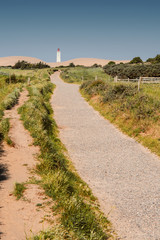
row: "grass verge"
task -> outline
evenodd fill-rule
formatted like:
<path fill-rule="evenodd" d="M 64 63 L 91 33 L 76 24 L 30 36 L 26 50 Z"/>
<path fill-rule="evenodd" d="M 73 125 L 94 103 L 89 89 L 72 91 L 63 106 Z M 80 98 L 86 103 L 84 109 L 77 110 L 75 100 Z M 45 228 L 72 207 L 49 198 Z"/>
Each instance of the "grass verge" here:
<path fill-rule="evenodd" d="M 92 106 L 98 111 L 107 119 L 118 127 L 125 133 L 130 136 L 133 137 L 147 147 L 153 152 L 160 156 L 160 111 L 159 113 L 160 105 L 160 101 L 154 93 L 155 89 L 154 90 L 155 86 L 150 85 L 150 91 L 147 85 L 143 87 L 140 92 L 137 92 L 137 87 L 133 84 L 123 84 L 105 83 L 101 81 L 89 81 L 82 84 L 80 88 L 81 93 Z M 160 88 L 157 84 L 156 88 Z"/>
<path fill-rule="evenodd" d="M 53 112 L 49 102 L 53 89 L 53 85 L 46 79 L 38 83 L 37 80 L 32 86 L 28 87 L 29 95 L 29 100 L 18 110 L 24 123 L 25 128 L 29 130 L 34 140 L 34 144 L 40 147 L 40 152 L 39 160 L 40 162 L 37 167 L 37 171 L 41 178 L 41 184 L 45 190 L 46 194 L 52 198 L 55 202 L 53 213 L 58 215 L 60 220 L 57 230 L 54 226 L 51 230 L 43 232 L 33 238 L 34 239 L 57 239 L 104 240 L 111 238 L 110 229 L 110 224 L 108 221 L 100 211 L 98 203 L 86 183 L 83 182 L 77 174 L 70 162 L 64 154 L 64 148 L 57 137 L 58 133 L 56 124 L 52 117 Z M 64 231 L 60 231 L 61 227 Z"/>
<path fill-rule="evenodd" d="M 6 110 L 10 109 L 17 103 L 20 93 L 21 89 L 21 85 L 19 84 L 16 88 L 15 85 L 11 86 L 8 86 L 8 84 L 5 84 L 0 91 L 0 95 L 1 99 L 0 104 L 0 141 L 3 139 L 8 143 L 6 144 L 13 145 L 13 143 L 9 136 L 8 135 L 10 127 L 9 119 L 8 118 L 4 118 L 4 110 Z"/>

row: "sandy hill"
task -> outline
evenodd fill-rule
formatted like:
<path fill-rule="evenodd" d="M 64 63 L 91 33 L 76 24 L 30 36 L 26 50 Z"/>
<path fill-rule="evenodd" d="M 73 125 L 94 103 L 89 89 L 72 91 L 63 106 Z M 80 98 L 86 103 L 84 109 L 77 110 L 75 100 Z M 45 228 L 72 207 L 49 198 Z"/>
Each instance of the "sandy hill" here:
<path fill-rule="evenodd" d="M 41 60 L 36 58 L 31 57 L 15 56 L 11 56 L 9 57 L 0 57 L 0 66 L 7 66 L 12 65 L 10 66 L 16 65 L 14 64 L 20 60 L 21 62 L 22 60 L 32 63 L 37 63 L 41 61 L 41 62 L 45 62 Z"/>
<path fill-rule="evenodd" d="M 52 67 L 63 65 L 66 66 L 70 64 L 71 63 L 75 63 L 73 64 L 77 65 L 91 66 L 96 63 L 97 64 L 99 64 L 103 66 L 107 64 L 108 64 L 109 60 L 110 62 L 111 60 L 100 59 L 94 58 L 76 58 L 78 59 L 74 59 L 66 61 L 59 63 L 47 63 Z M 126 63 L 130 61 L 128 60 L 112 60 L 115 61 L 117 63 L 124 62 L 122 63 Z"/>
<path fill-rule="evenodd" d="M 108 64 L 109 60 L 110 62 L 111 60 L 100 59 L 94 58 L 76 58 L 78 59 L 74 59 L 66 61 L 60 63 L 52 62 L 46 63 L 52 67 L 60 66 L 61 65 L 66 66 L 70 64 L 70 63 L 74 63 L 76 65 L 92 66 L 94 64 L 99 64 L 103 66 L 107 64 Z M 24 60 L 28 62 L 32 63 L 45 62 L 41 60 L 40 59 L 31 57 L 15 56 L 11 56 L 9 57 L 0 57 L 0 66 L 7 66 L 11 65 L 11 66 L 15 65 L 16 62 Z M 117 63 L 123 62 L 124 63 L 128 62 L 128 60 L 112 60 L 115 61 Z"/>

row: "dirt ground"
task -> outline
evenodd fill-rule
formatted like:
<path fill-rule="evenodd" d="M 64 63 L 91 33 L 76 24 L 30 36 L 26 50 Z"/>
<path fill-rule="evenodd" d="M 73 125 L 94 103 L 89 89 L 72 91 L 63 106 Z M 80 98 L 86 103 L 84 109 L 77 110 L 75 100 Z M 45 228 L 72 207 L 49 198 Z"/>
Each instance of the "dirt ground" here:
<path fill-rule="evenodd" d="M 5 111 L 5 117 L 10 119 L 11 128 L 9 134 L 10 137 L 14 143 L 14 147 L 10 147 L 4 143 L 0 148 L 0 239 L 5 240 L 23 240 L 42 230 L 49 228 L 50 224 L 49 222 L 54 221 L 52 218 L 50 209 L 52 206 L 51 200 L 45 195 L 43 190 L 36 184 L 26 184 L 27 189 L 25 190 L 23 198 L 17 201 L 13 193 L 15 182 L 22 183 L 33 179 L 33 177 L 39 179 L 39 177 L 35 175 L 34 171 L 37 160 L 36 161 L 36 156 L 39 151 L 38 147 L 33 146 L 32 143 L 33 141 L 27 130 L 25 130 L 18 114 L 17 110 L 27 99 L 28 91 L 23 91 L 20 97 L 19 102 L 15 107 L 10 110 Z"/>

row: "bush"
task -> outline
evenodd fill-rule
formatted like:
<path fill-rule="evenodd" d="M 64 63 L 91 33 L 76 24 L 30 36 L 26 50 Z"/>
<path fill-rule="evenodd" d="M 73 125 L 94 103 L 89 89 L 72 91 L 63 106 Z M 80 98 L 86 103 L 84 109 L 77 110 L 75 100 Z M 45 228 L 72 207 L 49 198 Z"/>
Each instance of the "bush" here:
<path fill-rule="evenodd" d="M 129 62 L 132 64 L 143 63 L 142 59 L 140 57 L 136 57 L 134 58 Z"/>
<path fill-rule="evenodd" d="M 113 61 L 111 61 L 107 64 L 110 65 L 114 65 L 117 64 Z"/>
<path fill-rule="evenodd" d="M 23 60 L 24 61 L 19 61 L 11 68 L 16 69 L 23 69 L 21 70 L 26 69 L 37 69 L 50 68 L 50 66 L 42 62 L 37 63 L 35 64 L 29 63 Z"/>
<path fill-rule="evenodd" d="M 128 78 L 133 79 L 138 78 L 142 76 L 143 77 L 160 77 L 160 64 L 156 63 L 158 64 L 146 65 L 142 65 L 136 64 L 138 65 L 125 64 L 109 65 L 105 65 L 103 68 L 105 72 L 113 77 L 118 76 L 118 77 L 123 79 L 124 78 Z"/>
<path fill-rule="evenodd" d="M 75 64 L 74 63 L 70 63 L 69 66 L 70 67 L 75 67 Z"/>
<path fill-rule="evenodd" d="M 12 76 L 6 78 L 5 82 L 8 84 L 11 84 L 9 83 L 13 84 L 18 83 L 22 83 L 26 81 L 26 79 L 22 76 L 18 76 L 18 77 L 14 74 L 10 75 Z"/>
<path fill-rule="evenodd" d="M 108 87 L 104 93 L 104 95 L 102 101 L 105 103 L 109 101 L 113 101 L 118 99 L 122 99 L 129 96 L 134 96 L 137 92 L 137 87 L 135 86 L 121 84 L 117 84 L 119 85 L 116 85 Z"/>
<path fill-rule="evenodd" d="M 94 63 L 96 64 L 94 64 L 90 67 L 95 68 L 102 68 L 102 65 L 98 64 Z"/>

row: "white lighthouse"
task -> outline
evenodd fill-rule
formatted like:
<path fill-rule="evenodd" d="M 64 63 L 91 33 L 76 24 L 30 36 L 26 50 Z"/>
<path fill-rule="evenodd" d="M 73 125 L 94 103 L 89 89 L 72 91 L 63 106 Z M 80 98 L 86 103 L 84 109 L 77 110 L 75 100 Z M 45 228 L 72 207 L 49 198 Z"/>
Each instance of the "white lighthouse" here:
<path fill-rule="evenodd" d="M 57 62 L 61 62 L 61 53 L 59 48 L 58 47 L 57 54 Z"/>

